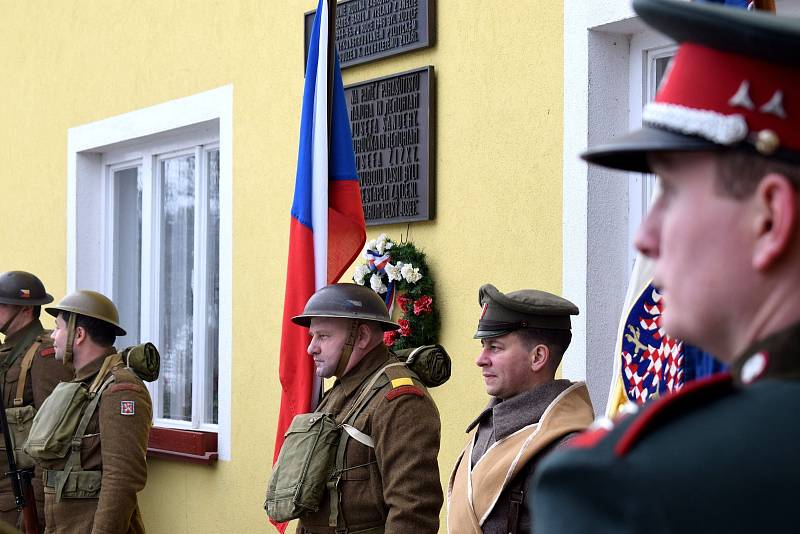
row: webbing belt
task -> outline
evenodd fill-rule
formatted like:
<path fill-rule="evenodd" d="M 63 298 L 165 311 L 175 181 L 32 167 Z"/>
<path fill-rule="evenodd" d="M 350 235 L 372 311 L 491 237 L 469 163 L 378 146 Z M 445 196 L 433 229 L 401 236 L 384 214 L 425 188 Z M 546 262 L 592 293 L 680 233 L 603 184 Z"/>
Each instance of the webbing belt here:
<path fill-rule="evenodd" d="M 14 407 L 19 407 L 23 405 L 24 392 L 27 379 L 27 375 L 32 365 L 33 358 L 42 342 L 36 341 L 31 346 L 25 354 L 21 363 L 21 369 L 19 378 L 17 383 L 16 394 L 13 403 Z"/>

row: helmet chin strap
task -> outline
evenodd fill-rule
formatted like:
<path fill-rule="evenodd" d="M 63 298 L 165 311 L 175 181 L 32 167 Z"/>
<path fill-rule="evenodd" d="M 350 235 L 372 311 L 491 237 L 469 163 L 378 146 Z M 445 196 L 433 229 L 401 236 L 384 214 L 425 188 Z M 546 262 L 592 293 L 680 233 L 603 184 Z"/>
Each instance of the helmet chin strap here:
<path fill-rule="evenodd" d="M 73 360 L 73 348 L 76 326 L 76 314 L 71 312 L 67 325 L 67 339 L 65 347 L 65 352 L 63 360 L 63 365 L 70 365 Z"/>
<path fill-rule="evenodd" d="M 348 337 L 343 347 L 335 373 L 334 373 L 336 377 L 341 378 L 345 371 L 350 360 L 356 339 L 359 322 L 356 320 L 352 320 L 350 326 Z"/>
<path fill-rule="evenodd" d="M 17 310 L 15 312 L 0 328 L 0 332 L 7 335 L 7 330 L 11 324 L 17 317 L 22 311 L 22 306 L 16 306 Z"/>

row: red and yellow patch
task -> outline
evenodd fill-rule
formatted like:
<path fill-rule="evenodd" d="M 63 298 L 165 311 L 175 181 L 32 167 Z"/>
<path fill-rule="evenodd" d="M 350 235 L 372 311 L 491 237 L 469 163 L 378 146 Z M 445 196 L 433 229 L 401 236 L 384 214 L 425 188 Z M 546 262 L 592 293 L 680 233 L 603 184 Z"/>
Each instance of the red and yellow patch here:
<path fill-rule="evenodd" d="M 392 389 L 386 393 L 385 398 L 390 401 L 398 397 L 405 395 L 415 395 L 423 398 L 425 395 L 424 391 L 420 388 L 414 385 L 411 378 L 405 377 L 407 378 L 399 378 L 391 381 Z"/>
<path fill-rule="evenodd" d="M 40 356 L 45 357 L 50 357 L 54 355 L 55 353 L 55 348 L 51 346 L 43 349 L 39 352 Z"/>

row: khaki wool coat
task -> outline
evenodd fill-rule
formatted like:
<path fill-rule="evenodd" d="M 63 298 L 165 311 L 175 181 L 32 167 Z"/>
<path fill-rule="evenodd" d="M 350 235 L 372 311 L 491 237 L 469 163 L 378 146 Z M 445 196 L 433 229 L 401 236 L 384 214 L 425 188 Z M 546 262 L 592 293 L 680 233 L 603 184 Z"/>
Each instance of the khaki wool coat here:
<path fill-rule="evenodd" d="M 437 458 L 440 444 L 440 420 L 438 410 L 424 386 L 414 378 L 413 385 L 393 385 L 388 377 L 375 383 L 378 390 L 352 425 L 373 438 L 375 445 L 373 450 L 352 438 L 347 441 L 344 470 L 339 487 L 341 511 L 348 533 L 377 528 L 389 533 L 435 534 L 439 528 L 439 514 L 443 501 Z M 399 361 L 381 344 L 368 354 L 327 392 L 318 410 L 342 417 L 355 400 L 365 383 L 385 365 Z M 323 496 L 320 511 L 301 516 L 299 533 L 332 534 L 336 530 L 329 526 L 330 506 L 330 492 L 326 490 Z M 410 377 L 410 372 L 399 366 L 392 369 Z"/>
<path fill-rule="evenodd" d="M 47 526 L 45 534 L 136 534 L 145 532 L 136 494 L 145 487 L 147 476 L 146 454 L 152 418 L 152 405 L 149 393 L 141 379 L 120 361 L 109 370 L 116 380 L 102 393 L 100 402 L 89 423 L 81 444 L 81 466 L 83 470 L 102 470 L 101 492 L 97 498 L 63 498 L 57 504 L 53 487 L 45 487 L 45 511 Z M 115 356 L 116 350 L 111 346 L 106 356 L 98 358 L 77 371 L 74 380 L 90 385 L 99 372 L 106 358 Z M 44 469 L 62 470 L 67 458 L 54 461 L 42 462 Z"/>
<path fill-rule="evenodd" d="M 39 344 L 26 376 L 21 406 L 33 406 L 37 411 L 59 382 L 71 380 L 73 376 L 73 368 L 55 359 L 50 331 L 45 329 L 37 318 L 20 330 L 8 336 L 0 347 L 0 364 L 4 367 L 10 358 L 14 359 L 2 380 L 2 391 L 5 408 L 14 408 L 14 400 L 22 373 L 22 364 L 24 356 L 34 343 Z M 0 520 L 14 526 L 21 526 L 21 514 L 17 511 L 15 498 L 10 480 L 7 476 L 0 479 Z M 42 484 L 41 469 L 37 467 L 32 480 L 40 526 L 44 530 L 44 497 Z M 0 436 L 0 472 L 5 473 L 9 470 L 3 438 Z"/>

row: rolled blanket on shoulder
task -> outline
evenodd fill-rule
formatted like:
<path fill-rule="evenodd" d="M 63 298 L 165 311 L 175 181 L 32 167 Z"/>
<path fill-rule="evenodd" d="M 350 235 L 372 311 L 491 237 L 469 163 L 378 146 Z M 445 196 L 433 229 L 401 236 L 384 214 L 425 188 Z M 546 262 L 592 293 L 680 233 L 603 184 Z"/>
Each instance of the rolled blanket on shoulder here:
<path fill-rule="evenodd" d="M 425 386 L 431 388 L 444 384 L 451 377 L 451 360 L 444 347 L 438 344 L 421 346 L 416 348 L 399 350 L 395 353 L 400 360 L 405 360 L 407 366 L 416 373 Z"/>

